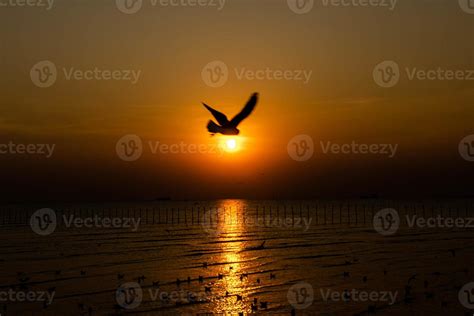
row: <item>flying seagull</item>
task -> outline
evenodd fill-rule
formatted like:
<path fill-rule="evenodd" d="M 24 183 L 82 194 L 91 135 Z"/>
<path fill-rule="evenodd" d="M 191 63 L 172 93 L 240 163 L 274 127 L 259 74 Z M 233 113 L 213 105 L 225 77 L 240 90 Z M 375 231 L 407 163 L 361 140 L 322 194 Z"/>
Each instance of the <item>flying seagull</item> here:
<path fill-rule="evenodd" d="M 242 110 L 233 118 L 229 121 L 226 115 L 218 111 L 203 103 L 207 110 L 209 110 L 216 120 L 218 124 L 211 120 L 208 122 L 207 127 L 208 131 L 213 135 L 219 133 L 225 135 L 237 135 L 241 132 L 236 127 L 246 118 L 251 114 L 255 107 L 257 103 L 259 95 L 258 93 L 254 93 L 249 100 Z"/>

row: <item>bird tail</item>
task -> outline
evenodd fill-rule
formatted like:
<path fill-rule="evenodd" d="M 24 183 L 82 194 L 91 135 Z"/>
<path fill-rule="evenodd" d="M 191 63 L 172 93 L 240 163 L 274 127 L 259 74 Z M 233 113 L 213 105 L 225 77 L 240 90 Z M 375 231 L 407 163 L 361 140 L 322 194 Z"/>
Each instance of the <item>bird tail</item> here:
<path fill-rule="evenodd" d="M 207 125 L 207 128 L 209 132 L 214 134 L 219 132 L 219 128 L 220 128 L 216 123 L 211 120 L 210 120 Z"/>

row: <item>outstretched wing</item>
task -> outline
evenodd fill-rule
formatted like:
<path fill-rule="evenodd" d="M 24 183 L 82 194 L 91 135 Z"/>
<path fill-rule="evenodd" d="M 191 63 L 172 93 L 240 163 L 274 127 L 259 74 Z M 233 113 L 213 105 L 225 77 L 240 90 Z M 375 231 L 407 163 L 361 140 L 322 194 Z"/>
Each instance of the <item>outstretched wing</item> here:
<path fill-rule="evenodd" d="M 240 113 L 235 116 L 230 122 L 231 124 L 229 125 L 236 127 L 246 118 L 251 114 L 255 107 L 258 101 L 258 97 L 259 97 L 258 93 L 254 93 Z"/>
<path fill-rule="evenodd" d="M 217 121 L 221 126 L 226 125 L 229 123 L 228 119 L 225 114 L 222 113 L 214 109 L 207 105 L 208 104 L 203 103 L 203 104 L 211 113 L 215 118 Z"/>

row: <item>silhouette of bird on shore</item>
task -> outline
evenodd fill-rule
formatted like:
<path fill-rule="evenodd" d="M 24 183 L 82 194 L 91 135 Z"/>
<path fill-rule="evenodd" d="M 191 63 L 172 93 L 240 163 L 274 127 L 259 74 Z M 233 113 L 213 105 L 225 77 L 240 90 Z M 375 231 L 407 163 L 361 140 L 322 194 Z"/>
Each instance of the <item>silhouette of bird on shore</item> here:
<path fill-rule="evenodd" d="M 207 110 L 209 110 L 216 120 L 218 124 L 211 120 L 208 122 L 207 127 L 208 131 L 213 135 L 219 133 L 225 135 L 238 135 L 240 132 L 237 126 L 252 113 L 258 101 L 259 93 L 254 93 L 239 114 L 238 114 L 233 118 L 229 121 L 226 115 L 212 108 L 208 104 L 203 103 Z"/>

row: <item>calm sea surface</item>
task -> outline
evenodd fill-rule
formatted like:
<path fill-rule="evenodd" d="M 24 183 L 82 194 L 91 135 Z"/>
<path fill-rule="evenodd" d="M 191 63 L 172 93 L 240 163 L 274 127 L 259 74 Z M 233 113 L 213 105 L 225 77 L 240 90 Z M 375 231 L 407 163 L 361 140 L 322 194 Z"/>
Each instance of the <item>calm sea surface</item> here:
<path fill-rule="evenodd" d="M 430 227 L 417 224 L 410 228 L 410 220 L 438 218 L 468 219 L 473 212 L 472 201 L 439 201 L 417 202 L 382 201 L 261 201 L 223 200 L 212 202 L 161 202 L 142 204 L 76 205 L 56 205 L 1 208 L 0 311 L 1 315 L 107 315 L 133 313 L 148 315 L 248 314 L 253 313 L 291 315 L 347 315 L 375 313 L 386 315 L 463 315 L 470 312 L 463 304 L 462 288 L 473 280 L 474 246 L 474 227 Z M 50 301 L 22 301 L 18 298 L 2 300 L 2 293 L 43 293 Z M 378 211 L 391 207 L 398 213 L 399 224 L 390 220 L 394 218 Z M 42 207 L 51 209 L 37 213 Z"/>

